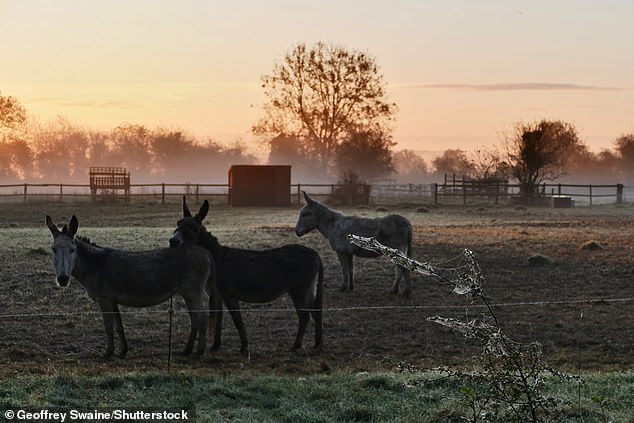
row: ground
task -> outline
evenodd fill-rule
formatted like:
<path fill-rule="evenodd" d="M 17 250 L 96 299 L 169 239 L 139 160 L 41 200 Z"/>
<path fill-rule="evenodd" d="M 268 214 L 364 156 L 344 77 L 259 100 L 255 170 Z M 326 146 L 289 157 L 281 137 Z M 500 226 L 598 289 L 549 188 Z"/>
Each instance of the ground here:
<path fill-rule="evenodd" d="M 563 209 L 508 207 L 432 207 L 390 206 L 389 212 L 405 215 L 414 225 L 414 258 L 440 265 L 460 255 L 464 247 L 474 251 L 487 281 L 483 289 L 501 326 L 513 340 L 542 343 L 546 361 L 564 370 L 632 370 L 634 337 L 634 209 L 631 205 Z M 471 318 L 485 312 L 477 298 L 473 303 L 451 293 L 451 287 L 429 276 L 414 275 L 411 297 L 388 294 L 394 271 L 387 259 L 355 259 L 355 291 L 340 293 L 341 276 L 338 261 L 323 237 L 316 231 L 298 239 L 293 231 L 299 208 L 259 209 L 213 205 L 205 224 L 225 245 L 261 249 L 297 242 L 318 250 L 325 263 L 324 349 L 316 351 L 311 348 L 315 333 L 310 323 L 302 350 L 289 353 L 296 331 L 297 317 L 287 297 L 266 305 L 245 305 L 245 321 L 251 349 L 248 356 L 240 354 L 237 333 L 227 314 L 224 321 L 222 350 L 197 359 L 174 355 L 171 367 L 205 369 L 215 372 L 253 371 L 310 374 L 340 370 L 360 371 L 387 370 L 401 360 L 427 369 L 448 365 L 469 366 L 478 354 L 478 344 L 425 319 L 432 316 Z M 0 202 L 0 347 L 0 375 L 70 371 L 96 373 L 168 368 L 169 303 L 147 309 L 122 308 L 130 351 L 125 359 L 100 360 L 105 347 L 105 335 L 99 309 L 76 280 L 66 290 L 56 286 L 50 253 L 51 236 L 43 221 L 48 213 L 60 224 L 76 214 L 79 220 L 79 233 L 101 245 L 125 249 L 148 249 L 165 247 L 181 211 L 179 204 L 111 203 Z M 175 299 L 172 350 L 176 352 L 184 347 L 189 324 L 182 300 Z M 388 212 L 375 207 L 343 208 L 343 213 L 377 217 Z M 548 263 L 530 264 L 529 256 L 544 255 Z M 582 248 L 588 241 L 595 241 L 600 249 Z"/>

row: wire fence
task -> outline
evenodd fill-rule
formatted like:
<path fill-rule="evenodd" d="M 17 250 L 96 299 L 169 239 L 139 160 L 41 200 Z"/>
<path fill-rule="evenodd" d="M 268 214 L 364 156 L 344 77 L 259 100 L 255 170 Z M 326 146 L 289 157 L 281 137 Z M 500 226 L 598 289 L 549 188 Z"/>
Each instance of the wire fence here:
<path fill-rule="evenodd" d="M 216 309 L 193 310 L 180 309 L 173 310 L 140 309 L 136 308 L 118 312 L 84 311 L 39 313 L 10 313 L 0 314 L 0 319 L 40 317 L 64 317 L 86 315 L 118 314 L 127 315 L 144 315 L 174 313 L 188 314 L 192 312 L 229 312 L 229 309 L 215 310 Z M 322 312 L 344 312 L 386 310 L 452 310 L 469 308 L 470 309 L 484 309 L 488 306 L 482 304 L 472 304 L 468 305 L 397 305 L 369 306 L 329 307 L 322 308 Z M 594 298 L 567 300 L 541 300 L 493 303 L 489 304 L 492 308 L 506 308 L 528 306 L 578 305 L 585 304 L 619 303 L 634 302 L 634 297 L 625 297 L 621 298 Z M 299 311 L 315 311 L 315 309 L 299 309 L 288 307 L 281 308 L 264 306 L 260 307 L 250 307 L 245 303 L 245 307 L 238 310 L 244 313 L 295 313 Z"/>
<path fill-rule="evenodd" d="M 373 205 L 406 203 L 417 204 L 462 204 L 475 203 L 502 204 L 516 201 L 520 196 L 520 186 L 499 181 L 488 181 L 450 180 L 443 183 L 411 184 L 382 183 L 372 184 L 316 184 L 306 183 L 290 185 L 289 195 L 292 205 L 302 204 L 302 190 L 317 198 L 335 198 L 343 204 L 360 204 Z M 0 184 L 0 201 L 10 202 L 21 201 L 109 201 L 120 200 L 173 202 L 179 202 L 183 194 L 199 200 L 206 199 L 213 203 L 231 204 L 231 188 L 229 184 L 185 183 L 152 183 L 130 184 L 128 193 L 124 195 L 117 194 L 116 190 L 104 190 L 97 195 L 88 184 L 46 183 Z M 621 184 L 541 184 L 535 203 L 540 202 L 545 205 L 568 207 L 575 205 L 624 204 L 634 198 L 634 190 Z"/>

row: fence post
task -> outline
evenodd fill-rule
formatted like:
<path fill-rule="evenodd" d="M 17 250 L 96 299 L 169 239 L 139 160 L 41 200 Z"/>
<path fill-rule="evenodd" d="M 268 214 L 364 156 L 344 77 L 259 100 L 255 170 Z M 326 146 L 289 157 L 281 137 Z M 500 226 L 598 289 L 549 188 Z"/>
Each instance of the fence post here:
<path fill-rule="evenodd" d="M 593 196 L 592 190 L 592 186 L 590 183 L 589 188 L 589 205 L 592 206 L 592 194 Z"/>
<path fill-rule="evenodd" d="M 466 205 L 467 197 L 467 189 L 464 179 L 462 184 L 463 192 L 463 205 Z"/>
<path fill-rule="evenodd" d="M 433 191 L 434 205 L 438 205 L 438 183 L 433 183 L 432 188 L 433 186 L 434 193 Z"/>
<path fill-rule="evenodd" d="M 28 184 L 26 182 L 24 185 L 24 191 L 23 198 L 24 202 L 27 202 L 27 188 Z"/>
<path fill-rule="evenodd" d="M 162 185 L 162 196 L 161 194 L 162 202 L 163 206 L 165 203 L 165 183 L 160 184 Z"/>
<path fill-rule="evenodd" d="M 617 188 L 616 201 L 619 205 L 624 203 L 624 199 L 623 194 L 624 185 L 622 184 L 617 184 Z"/>
<path fill-rule="evenodd" d="M 301 185 L 299 182 L 297 185 L 297 204 L 300 205 L 301 203 Z"/>
<path fill-rule="evenodd" d="M 196 184 L 196 192 L 195 196 L 197 204 L 199 201 L 199 184 Z"/>
<path fill-rule="evenodd" d="M 61 182 L 59 185 L 59 190 L 60 202 L 63 202 L 63 185 Z"/>
<path fill-rule="evenodd" d="M 561 183 L 559 183 L 558 186 L 558 196 L 561 196 Z"/>

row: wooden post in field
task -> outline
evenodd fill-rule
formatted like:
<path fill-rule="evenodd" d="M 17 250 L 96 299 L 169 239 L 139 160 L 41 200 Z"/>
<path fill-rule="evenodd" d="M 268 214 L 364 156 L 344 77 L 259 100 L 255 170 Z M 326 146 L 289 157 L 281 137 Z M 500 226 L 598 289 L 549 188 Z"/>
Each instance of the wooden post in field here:
<path fill-rule="evenodd" d="M 299 182 L 297 185 L 297 202 L 299 206 L 301 203 L 301 185 Z"/>
<path fill-rule="evenodd" d="M 62 202 L 63 200 L 63 185 L 61 182 L 59 185 L 59 201 Z"/>
<path fill-rule="evenodd" d="M 433 192 L 434 204 L 437 205 L 438 203 L 438 183 L 433 183 Z"/>
<path fill-rule="evenodd" d="M 24 190 L 23 199 L 25 203 L 27 200 L 27 188 L 28 184 L 26 182 L 24 185 Z"/>
<path fill-rule="evenodd" d="M 162 204 L 165 204 L 165 183 L 163 183 L 161 184 L 162 188 L 162 195 L 161 193 Z"/>
<path fill-rule="evenodd" d="M 589 185 L 589 205 L 592 206 L 592 194 L 593 196 L 592 189 L 592 185 Z"/>
<path fill-rule="evenodd" d="M 617 186 L 616 203 L 619 204 L 619 205 L 624 203 L 624 199 L 623 194 L 624 185 L 622 184 L 617 184 Z"/>

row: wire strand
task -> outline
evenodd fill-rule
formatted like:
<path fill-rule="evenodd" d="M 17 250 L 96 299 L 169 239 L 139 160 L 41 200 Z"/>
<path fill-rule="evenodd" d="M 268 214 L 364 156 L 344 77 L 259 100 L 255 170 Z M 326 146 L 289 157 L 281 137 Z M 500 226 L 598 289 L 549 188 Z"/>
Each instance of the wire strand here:
<path fill-rule="evenodd" d="M 470 308 L 487 308 L 486 304 L 475 304 L 470 306 L 460 305 L 396 305 L 374 306 L 331 307 L 320 309 L 324 312 L 371 311 L 376 310 L 446 310 Z M 623 298 L 600 298 L 571 300 L 549 301 L 531 301 L 494 303 L 488 305 L 494 308 L 530 306 L 567 305 L 583 304 L 606 303 L 622 303 L 634 301 L 634 297 L 627 297 Z M 36 317 L 63 317 L 65 316 L 115 314 L 115 312 L 87 311 L 81 312 L 45 313 L 14 313 L 0 314 L 0 319 L 9 318 Z M 273 308 L 241 308 L 240 311 L 246 313 L 273 313 L 290 312 L 294 313 L 298 310 L 303 311 L 314 311 L 317 309 Z M 129 315 L 140 314 L 161 314 L 170 313 L 170 310 L 138 310 L 132 310 L 120 311 L 120 314 Z M 171 312 L 175 314 L 185 314 L 190 312 L 190 310 L 172 310 Z M 200 312 L 229 311 L 223 308 L 222 310 L 192 310 L 193 312 Z"/>

